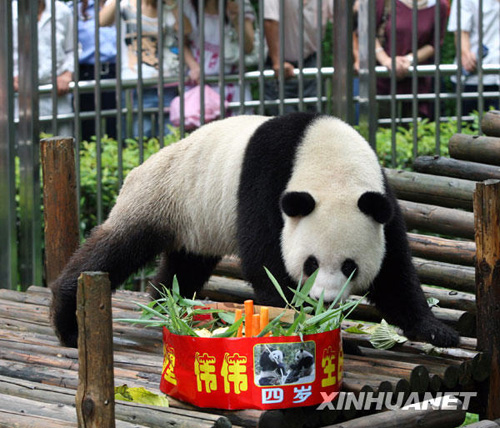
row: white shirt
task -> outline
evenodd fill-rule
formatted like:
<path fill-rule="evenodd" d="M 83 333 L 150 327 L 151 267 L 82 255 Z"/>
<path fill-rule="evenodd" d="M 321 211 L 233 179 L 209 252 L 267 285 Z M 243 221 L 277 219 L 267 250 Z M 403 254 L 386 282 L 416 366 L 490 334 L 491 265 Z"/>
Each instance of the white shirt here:
<path fill-rule="evenodd" d="M 66 71 L 74 72 L 73 25 L 72 11 L 66 4 L 60 1 L 55 1 L 55 10 L 56 40 L 55 46 L 56 60 L 56 75 L 58 76 Z M 52 83 L 51 14 L 51 0 L 45 0 L 45 8 L 38 22 L 38 76 L 40 85 Z M 18 43 L 18 8 L 17 1 L 12 3 L 13 25 L 13 52 L 14 76 L 19 76 Z M 46 94 L 39 97 L 39 116 L 51 116 L 53 112 L 51 94 Z M 57 98 L 57 113 L 72 113 L 71 94 L 67 94 Z M 71 124 L 66 122 L 59 125 L 58 135 L 71 135 Z M 18 101 L 16 94 L 15 107 L 15 116 L 18 117 Z M 53 132 L 47 127 L 42 125 L 41 129 Z"/>
<path fill-rule="evenodd" d="M 488 53 L 482 60 L 483 65 L 488 64 L 500 64 L 500 0 L 483 0 L 483 45 L 487 47 Z M 477 0 L 461 0 L 461 31 L 469 32 L 471 49 L 479 60 L 479 9 Z M 453 32 L 458 31 L 457 14 L 457 0 L 452 1 L 450 17 L 448 25 L 448 31 Z M 500 76 L 497 74 L 485 74 L 483 77 L 483 84 L 488 85 L 500 85 Z M 465 84 L 478 85 L 478 78 L 477 74 L 471 74 L 465 78 Z M 452 75 L 452 80 L 456 82 L 456 77 Z M 458 60 L 455 59 L 455 65 Z"/>
<path fill-rule="evenodd" d="M 299 9 L 300 5 L 299 0 L 284 0 L 284 49 L 286 61 L 297 61 L 303 55 L 299 51 L 300 44 L 299 23 Z M 317 0 L 304 0 L 304 58 L 306 58 L 318 50 L 317 33 L 319 28 L 318 21 L 318 17 Z M 264 0 L 264 19 L 268 20 L 279 21 L 279 10 L 280 0 Z M 322 22 L 321 29 L 323 37 L 328 20 L 333 20 L 333 0 L 322 0 Z"/>

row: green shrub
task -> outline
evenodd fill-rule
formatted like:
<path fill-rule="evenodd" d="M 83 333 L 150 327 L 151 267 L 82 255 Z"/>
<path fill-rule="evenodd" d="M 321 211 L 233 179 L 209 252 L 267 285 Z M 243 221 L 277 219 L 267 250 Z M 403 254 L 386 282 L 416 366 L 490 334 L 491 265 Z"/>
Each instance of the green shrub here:
<path fill-rule="evenodd" d="M 392 167 L 409 170 L 412 169 L 413 159 L 413 137 L 414 127 L 411 123 L 410 125 L 397 127 L 395 136 L 396 144 L 395 162 L 393 165 L 392 152 L 392 133 L 391 128 L 382 127 L 377 130 L 377 154 L 381 163 L 385 167 Z M 436 124 L 425 119 L 417 124 L 417 150 L 418 156 L 431 155 L 436 155 Z M 457 131 L 457 121 L 440 122 L 440 144 L 439 155 L 444 156 L 448 156 L 448 143 L 450 139 Z M 463 123 L 461 133 L 474 135 L 478 133 L 478 117 L 476 113 L 474 123 Z"/>
<path fill-rule="evenodd" d="M 80 148 L 80 227 L 84 236 L 88 235 L 91 229 L 97 225 L 97 191 L 98 187 L 96 141 L 82 141 Z M 101 174 L 102 218 L 105 219 L 115 202 L 121 185 L 120 176 L 120 166 L 118 162 L 119 145 L 117 141 L 105 136 L 101 141 Z M 140 148 L 137 140 L 127 139 L 122 147 L 122 153 L 123 179 L 135 167 L 140 164 Z M 161 149 L 158 139 L 152 138 L 148 140 L 145 139 L 143 145 L 143 156 L 144 160 Z M 179 129 L 173 129 L 172 134 L 164 137 L 164 145 L 166 146 L 180 139 Z"/>

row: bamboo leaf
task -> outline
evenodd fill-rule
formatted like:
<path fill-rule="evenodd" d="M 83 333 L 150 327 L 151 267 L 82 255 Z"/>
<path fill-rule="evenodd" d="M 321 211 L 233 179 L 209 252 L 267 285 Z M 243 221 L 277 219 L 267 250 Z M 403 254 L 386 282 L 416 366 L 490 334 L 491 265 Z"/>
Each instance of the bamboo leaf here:
<path fill-rule="evenodd" d="M 264 267 L 266 273 L 277 291 L 289 307 L 290 305 L 278 281 L 266 267 Z"/>

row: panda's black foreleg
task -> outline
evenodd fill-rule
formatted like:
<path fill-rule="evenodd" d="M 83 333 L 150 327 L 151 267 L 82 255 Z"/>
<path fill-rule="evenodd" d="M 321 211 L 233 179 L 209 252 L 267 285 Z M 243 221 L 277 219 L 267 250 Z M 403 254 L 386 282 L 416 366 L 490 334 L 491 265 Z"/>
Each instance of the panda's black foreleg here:
<path fill-rule="evenodd" d="M 440 347 L 450 347 L 457 346 L 459 342 L 459 335 L 454 330 L 437 319 L 432 312 L 423 293 L 417 273 L 412 261 L 411 253 L 406 236 L 406 229 L 403 218 L 398 206 L 395 206 L 396 216 L 385 226 L 386 246 L 386 254 L 381 269 L 370 290 L 369 298 L 381 312 L 387 321 L 403 329 L 405 335 L 410 339 L 426 341 Z"/>
<path fill-rule="evenodd" d="M 81 273 L 87 271 L 100 271 L 108 273 L 111 285 L 113 290 L 132 274 L 149 262 L 159 253 L 170 245 L 171 240 L 157 231 L 142 227 L 129 227 L 125 230 L 116 231 L 104 224 L 94 229 L 88 239 L 74 254 L 57 280 L 52 285 L 51 320 L 55 329 L 56 334 L 63 345 L 77 348 L 78 328 L 76 317 L 76 306 L 77 280 Z"/>
<path fill-rule="evenodd" d="M 156 299 L 160 297 L 160 292 L 163 287 L 171 288 L 174 276 L 176 276 L 181 294 L 185 297 L 191 298 L 195 292 L 200 291 L 204 284 L 207 282 L 221 257 L 215 256 L 204 256 L 191 253 L 182 250 L 170 253 L 166 252 L 162 254 L 157 274 L 153 281 L 153 286 L 150 291 L 152 298 Z"/>

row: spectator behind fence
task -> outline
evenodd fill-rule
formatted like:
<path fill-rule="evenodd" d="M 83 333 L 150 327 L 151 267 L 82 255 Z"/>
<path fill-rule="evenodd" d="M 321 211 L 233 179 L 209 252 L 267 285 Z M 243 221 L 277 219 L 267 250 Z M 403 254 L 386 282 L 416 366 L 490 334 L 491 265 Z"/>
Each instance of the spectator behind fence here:
<path fill-rule="evenodd" d="M 412 77 L 408 75 L 410 65 L 429 64 L 434 63 L 435 43 L 435 14 L 436 0 L 418 0 L 417 21 L 418 19 L 417 33 L 418 45 L 417 58 L 414 58 L 412 51 L 412 28 L 413 0 L 396 0 L 396 27 L 395 31 L 396 41 L 396 50 L 395 54 L 396 66 L 395 72 L 397 81 L 396 93 L 401 94 L 412 94 Z M 392 14 L 390 0 L 376 0 L 376 26 L 377 30 L 376 47 L 376 56 L 378 63 L 390 69 L 392 68 L 391 50 Z M 440 0 L 440 42 L 442 46 L 449 9 L 448 0 Z M 428 76 L 418 78 L 418 94 L 433 92 L 433 78 Z M 377 93 L 385 95 L 390 94 L 390 78 L 379 78 L 377 82 Z M 418 110 L 419 114 L 424 117 L 432 117 L 432 104 L 428 102 L 420 102 Z M 405 102 L 402 107 L 401 116 L 412 116 L 412 102 Z M 390 116 L 390 103 L 383 103 L 378 116 Z"/>
<path fill-rule="evenodd" d="M 142 79 L 159 78 L 158 27 L 158 0 L 142 0 L 141 4 L 142 44 L 142 51 L 139 59 L 138 48 L 137 12 L 136 4 L 140 1 L 130 0 L 120 0 L 122 60 L 121 58 L 121 75 L 123 79 L 138 79 L 138 61 L 142 66 Z M 162 30 L 163 34 L 163 71 L 164 77 L 178 77 L 179 73 L 178 36 L 178 24 L 179 12 L 176 0 L 163 0 Z M 107 0 L 99 13 L 99 21 L 101 26 L 111 26 L 114 21 L 117 0 Z M 143 108 L 159 108 L 158 89 L 149 87 L 143 89 Z M 143 117 L 143 130 L 144 136 L 149 137 L 159 135 L 159 130 L 153 128 L 150 113 L 145 113 Z M 164 86 L 164 108 L 168 107 L 173 98 L 178 94 L 177 83 L 171 83 Z M 139 132 L 138 115 L 134 113 L 133 128 L 134 136 L 138 136 Z M 189 22 L 183 15 L 185 35 L 189 34 L 192 30 Z M 134 110 L 138 108 L 138 94 L 135 88 L 133 94 L 133 106 Z M 164 135 L 170 133 L 168 126 L 170 122 L 167 114 L 165 120 Z"/>
<path fill-rule="evenodd" d="M 72 80 L 72 75 L 74 70 L 73 61 L 73 23 L 70 8 L 64 3 L 56 0 L 55 5 L 56 37 L 55 44 L 57 82 L 56 80 L 57 100 L 57 114 L 73 113 L 69 84 Z M 38 0 L 38 77 L 40 85 L 52 83 L 51 15 L 51 0 Z M 18 4 L 15 0 L 12 5 L 13 17 L 13 47 L 14 69 L 14 90 L 18 91 L 20 83 L 19 78 L 18 44 Z M 40 131 L 65 136 L 73 136 L 71 121 L 59 122 L 57 131 L 52 128 L 52 121 L 40 123 Z M 39 116 L 51 116 L 55 113 L 52 103 L 51 93 L 40 95 L 39 100 Z M 18 99 L 16 96 L 15 105 L 15 117 L 19 118 Z"/>
<path fill-rule="evenodd" d="M 328 19 L 333 20 L 333 1 L 322 1 L 322 26 L 318 25 L 318 13 L 317 8 L 318 2 L 314 0 L 303 0 L 304 8 L 303 13 L 304 27 L 301 35 L 299 25 L 300 4 L 299 0 L 284 0 L 284 7 L 284 60 L 284 76 L 286 80 L 284 84 L 285 98 L 297 98 L 299 94 L 298 80 L 294 79 L 294 68 L 298 67 L 299 57 L 304 56 L 304 67 L 317 67 L 317 50 L 322 48 L 317 43 L 317 32 L 322 31 L 323 37 Z M 280 0 L 265 0 L 264 5 L 264 25 L 265 35 L 269 50 L 266 67 L 274 70 L 276 79 L 266 81 L 265 88 L 265 100 L 279 100 L 279 85 L 278 81 L 280 65 L 279 47 L 280 47 L 279 33 L 280 17 Z M 317 97 L 316 79 L 304 79 L 304 97 Z M 286 113 L 298 110 L 298 105 L 284 105 L 284 112 Z M 278 106 L 273 106 L 266 109 L 269 114 L 274 115 L 278 114 Z M 300 39 L 303 35 L 304 43 L 304 52 L 300 52 Z M 316 103 L 308 106 L 307 110 L 316 110 Z"/>
<path fill-rule="evenodd" d="M 215 76 L 219 75 L 221 49 L 218 0 L 206 0 L 204 14 L 204 70 L 205 76 Z M 239 2 L 226 0 L 224 16 L 225 21 L 224 36 L 224 73 L 229 74 L 237 74 L 240 55 L 239 48 Z M 191 23 L 193 31 L 188 41 L 192 53 L 186 56 L 186 63 L 189 67 L 188 74 L 189 80 L 198 85 L 200 81 L 200 65 L 201 51 L 199 25 L 199 2 L 195 0 L 186 0 L 185 5 L 185 12 Z M 243 32 L 245 37 L 244 44 L 244 55 L 250 55 L 254 49 L 254 28 L 255 12 L 249 0 L 244 0 L 244 27 Z M 229 83 L 224 86 L 224 97 L 226 102 L 237 102 L 241 101 L 239 84 Z M 250 86 L 245 85 L 245 100 L 251 100 Z M 213 83 L 209 85 L 219 94 L 219 83 Z M 252 109 L 246 109 L 246 113 L 251 113 Z"/>
<path fill-rule="evenodd" d="M 95 4 L 94 0 L 79 0 L 78 5 L 78 38 L 82 51 L 79 57 L 79 80 L 95 80 Z M 99 74 L 101 79 L 112 79 L 116 77 L 116 29 L 113 27 L 99 28 L 99 40 L 100 62 Z M 81 112 L 95 111 L 95 107 L 94 92 L 80 94 L 80 98 L 79 107 Z M 116 96 L 114 91 L 102 91 L 100 101 L 102 110 L 111 110 L 116 108 Z M 91 136 L 95 135 L 95 119 L 82 120 L 81 132 L 83 140 L 90 141 Z M 105 121 L 105 133 L 112 138 L 116 138 L 116 117 L 107 117 Z M 99 1 L 101 7 L 104 1 Z M 69 3 L 70 7 L 73 7 L 73 3 Z"/>
<path fill-rule="evenodd" d="M 450 17 L 447 30 L 455 33 L 455 43 L 457 42 L 457 38 L 461 36 L 462 85 L 462 92 L 478 92 L 479 81 L 477 71 L 479 53 L 479 33 L 481 24 L 479 20 L 479 3 L 475 0 L 461 0 L 461 34 L 458 34 L 457 0 L 453 0 Z M 500 0 L 483 0 L 482 4 L 483 8 L 482 25 L 483 37 L 482 64 L 500 64 Z M 482 74 L 483 91 L 499 91 L 500 77 L 498 73 L 492 74 Z M 478 97 L 471 99 L 462 99 L 462 114 L 468 115 L 474 110 L 478 110 Z M 484 98 L 484 106 L 486 110 L 491 106 L 499 110 L 499 99 L 497 95 L 495 98 Z M 451 80 L 456 85 L 457 77 L 452 75 Z"/>

